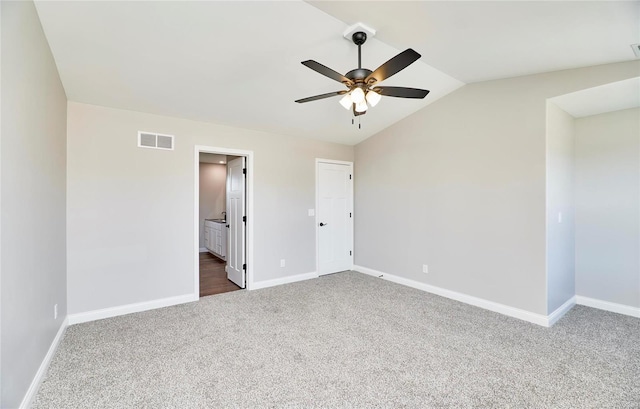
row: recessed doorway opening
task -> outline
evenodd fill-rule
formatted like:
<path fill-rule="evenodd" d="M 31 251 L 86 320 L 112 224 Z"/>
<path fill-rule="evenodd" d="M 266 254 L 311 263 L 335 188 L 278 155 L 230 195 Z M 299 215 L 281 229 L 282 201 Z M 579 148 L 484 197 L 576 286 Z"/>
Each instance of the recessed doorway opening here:
<path fill-rule="evenodd" d="M 249 151 L 201 146 L 195 146 L 195 201 L 194 292 L 199 297 L 229 292 L 251 287 L 253 280 L 251 261 L 253 257 L 252 234 L 253 193 L 252 174 L 253 153 Z"/>

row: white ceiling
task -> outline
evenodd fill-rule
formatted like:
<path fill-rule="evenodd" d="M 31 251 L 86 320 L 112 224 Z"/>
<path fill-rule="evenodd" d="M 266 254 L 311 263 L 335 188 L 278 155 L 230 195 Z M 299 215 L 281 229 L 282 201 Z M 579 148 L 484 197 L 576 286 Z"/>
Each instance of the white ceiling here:
<path fill-rule="evenodd" d="M 640 42 L 640 1 L 550 1 L 309 1 L 315 6 L 349 24 L 362 21 L 376 28 L 378 39 L 396 47 L 412 47 L 422 54 L 422 61 L 466 83 L 631 60 L 635 58 L 630 44 Z"/>
<path fill-rule="evenodd" d="M 634 59 L 629 43 L 639 43 L 640 2 L 376 2 L 306 2 L 294 1 L 129 2 L 72 2 L 36 1 L 36 5 L 68 98 L 73 101 L 217 123 L 275 133 L 352 144 L 362 141 L 468 82 Z M 423 55 L 421 59 L 383 84 L 431 89 L 424 101 L 385 97 L 362 118 L 362 129 L 351 125 L 351 114 L 338 104 L 338 97 L 304 104 L 293 103 L 296 99 L 342 89 L 342 85 L 299 64 L 311 58 L 344 74 L 357 66 L 357 48 L 342 37 L 342 31 L 358 20 L 376 29 L 378 34 L 363 46 L 363 66 L 373 69 L 409 46 Z"/>
<path fill-rule="evenodd" d="M 620 110 L 640 107 L 640 77 L 630 79 L 587 89 L 549 99 L 562 109 L 574 117 L 577 118 Z"/>

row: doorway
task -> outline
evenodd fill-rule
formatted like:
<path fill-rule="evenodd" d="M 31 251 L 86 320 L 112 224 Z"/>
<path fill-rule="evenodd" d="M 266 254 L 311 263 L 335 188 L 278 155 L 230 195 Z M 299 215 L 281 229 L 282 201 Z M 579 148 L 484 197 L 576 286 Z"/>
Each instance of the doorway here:
<path fill-rule="evenodd" d="M 349 270 L 353 267 L 353 162 L 348 162 L 320 159 L 316 159 L 316 199 L 317 269 L 319 276 Z"/>
<path fill-rule="evenodd" d="M 252 266 L 253 252 L 252 238 L 253 190 L 253 152 L 233 149 L 204 146 L 195 146 L 195 167 L 194 228 L 195 232 L 194 283 L 194 293 L 199 297 L 233 291 L 251 287 L 253 282 Z"/>

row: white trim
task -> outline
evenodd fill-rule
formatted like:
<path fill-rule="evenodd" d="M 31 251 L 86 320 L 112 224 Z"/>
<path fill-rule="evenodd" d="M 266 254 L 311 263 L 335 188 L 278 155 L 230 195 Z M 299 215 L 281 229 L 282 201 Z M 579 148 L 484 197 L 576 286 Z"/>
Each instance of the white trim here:
<path fill-rule="evenodd" d="M 317 272 L 312 272 L 290 276 L 269 280 L 254 282 L 252 289 L 253 290 L 261 289 L 286 284 L 318 278 Z"/>
<path fill-rule="evenodd" d="M 68 315 L 68 324 L 71 325 L 124 315 L 171 306 L 197 301 L 199 297 L 192 294 L 186 294 L 186 295 L 171 297 L 149 301 L 142 302 L 124 305 Z"/>
<path fill-rule="evenodd" d="M 549 316 L 534 313 L 502 304 L 450 290 L 423 283 L 409 279 L 385 273 L 362 266 L 354 265 L 353 269 L 358 272 L 368 275 L 381 278 L 392 282 L 410 287 L 441 296 L 468 304 L 505 315 L 547 327 L 551 326 Z"/>
<path fill-rule="evenodd" d="M 574 296 L 569 299 L 562 305 L 550 314 L 548 315 L 548 319 L 549 323 L 548 326 L 552 326 L 569 311 L 576 305 L 576 297 Z"/>
<path fill-rule="evenodd" d="M 245 258 L 247 266 L 246 275 L 246 288 L 249 290 L 253 289 L 254 281 L 254 262 L 253 264 L 254 246 L 253 240 L 254 234 L 254 205 L 253 201 L 254 193 L 254 151 L 198 145 L 195 145 L 194 150 L 194 234 L 194 249 L 198 249 L 198 251 L 194 251 L 194 290 L 193 294 L 196 300 L 199 299 L 199 195 L 199 153 L 210 153 L 245 157 L 247 170 L 246 179 L 246 213 L 247 217 L 246 244 L 246 251 Z"/>
<path fill-rule="evenodd" d="M 199 253 L 205 253 L 210 251 L 206 248 L 204 247 L 200 247 L 202 248 L 199 248 Z"/>
<path fill-rule="evenodd" d="M 56 335 L 53 340 L 34 377 L 20 405 L 20 409 L 26 409 L 30 407 L 35 396 L 45 376 L 52 359 L 63 337 L 65 331 L 68 325 L 68 318 L 65 318 L 58 330 Z"/>
<path fill-rule="evenodd" d="M 320 158 L 316 158 L 316 163 L 322 162 L 323 163 L 336 164 L 349 165 L 353 166 L 353 162 L 349 161 L 345 161 L 329 159 Z"/>
<path fill-rule="evenodd" d="M 354 239 L 355 241 L 354 226 L 355 213 L 354 208 L 354 196 L 355 192 L 354 185 L 355 180 L 354 163 L 349 161 L 345 161 L 317 158 L 315 160 L 315 232 L 316 244 L 315 246 L 316 270 L 319 276 L 320 269 L 319 252 L 319 206 L 319 164 L 323 163 L 345 165 L 349 166 L 352 175 L 351 186 L 351 197 L 350 210 L 353 216 L 350 220 L 351 238 L 351 244 L 352 252 L 350 257 L 351 261 L 350 264 L 353 266 L 355 252 Z"/>
<path fill-rule="evenodd" d="M 640 318 L 640 308 L 636 307 L 629 306 L 621 304 L 600 300 L 578 295 L 576 298 L 577 304 L 603 310 L 621 314 L 638 318 Z"/>

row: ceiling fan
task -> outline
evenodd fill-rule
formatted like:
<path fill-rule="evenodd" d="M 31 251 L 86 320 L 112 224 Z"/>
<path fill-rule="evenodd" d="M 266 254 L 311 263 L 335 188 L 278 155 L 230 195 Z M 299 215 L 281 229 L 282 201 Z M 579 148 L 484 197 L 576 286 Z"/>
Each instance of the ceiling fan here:
<path fill-rule="evenodd" d="M 313 60 L 302 61 L 302 64 L 315 71 L 342 84 L 348 89 L 300 99 L 294 102 L 304 103 L 341 95 L 343 96 L 339 103 L 346 109 L 352 109 L 354 116 L 364 115 L 369 106 L 374 107 L 380 100 L 382 96 L 421 99 L 425 97 L 430 91 L 414 88 L 383 86 L 375 86 L 379 83 L 399 72 L 420 58 L 420 54 L 410 48 L 400 53 L 383 64 L 374 71 L 361 67 L 361 46 L 366 42 L 367 34 L 361 30 L 352 34 L 352 42 L 358 46 L 358 68 L 350 71 L 343 75 Z"/>

